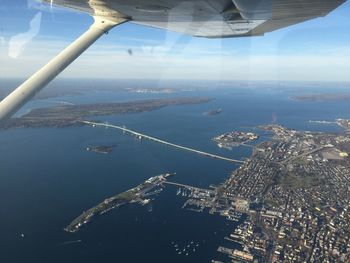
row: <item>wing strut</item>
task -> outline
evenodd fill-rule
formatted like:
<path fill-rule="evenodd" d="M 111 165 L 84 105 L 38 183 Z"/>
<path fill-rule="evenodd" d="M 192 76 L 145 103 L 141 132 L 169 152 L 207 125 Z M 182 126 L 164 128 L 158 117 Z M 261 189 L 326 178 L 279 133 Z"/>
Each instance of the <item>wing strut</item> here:
<path fill-rule="evenodd" d="M 16 89 L 0 102 L 0 121 L 10 118 L 16 111 L 28 101 L 38 92 L 43 88 L 79 56 L 102 35 L 115 26 L 128 20 L 124 18 L 120 18 L 115 21 L 110 21 L 100 17 L 94 17 L 94 22 L 88 30 L 77 39 L 54 58 L 34 74 Z"/>

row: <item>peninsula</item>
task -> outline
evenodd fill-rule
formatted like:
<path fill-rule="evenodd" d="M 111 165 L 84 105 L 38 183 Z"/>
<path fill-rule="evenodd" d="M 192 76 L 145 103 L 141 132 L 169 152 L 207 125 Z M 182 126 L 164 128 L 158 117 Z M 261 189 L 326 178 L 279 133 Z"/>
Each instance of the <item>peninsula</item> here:
<path fill-rule="evenodd" d="M 233 147 L 243 145 L 247 145 L 246 143 L 252 142 L 258 139 L 260 137 L 256 134 L 251 132 L 245 132 L 239 131 L 241 132 L 234 131 L 236 132 L 230 132 L 217 136 L 213 138 L 213 142 L 214 140 L 220 148 L 226 148 L 231 150 L 232 148 Z"/>
<path fill-rule="evenodd" d="M 143 183 L 131 189 L 106 199 L 102 202 L 86 211 L 85 211 L 71 222 L 64 230 L 68 232 L 74 232 L 78 231 L 81 227 L 91 221 L 95 217 L 102 215 L 111 210 L 127 204 L 134 203 L 138 203 L 142 205 L 148 204 L 151 200 L 147 198 L 158 193 L 162 192 L 163 183 L 167 181 L 167 178 L 175 174 L 166 173 L 161 175 L 152 177 L 148 179 Z M 150 191 L 155 190 L 152 192 Z"/>

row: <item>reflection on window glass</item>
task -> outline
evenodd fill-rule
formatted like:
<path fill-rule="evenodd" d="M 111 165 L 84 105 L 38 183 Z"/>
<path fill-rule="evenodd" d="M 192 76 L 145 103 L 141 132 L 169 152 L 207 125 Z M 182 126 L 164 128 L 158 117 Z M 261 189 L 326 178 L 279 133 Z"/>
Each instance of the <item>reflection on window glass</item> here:
<path fill-rule="evenodd" d="M 325 262 L 349 262 L 350 116 L 349 106 L 350 91 L 349 13 L 349 2 L 341 0 L 251 0 L 160 1 L 84 0 L 0 0 L 0 230 L 1 262 Z"/>

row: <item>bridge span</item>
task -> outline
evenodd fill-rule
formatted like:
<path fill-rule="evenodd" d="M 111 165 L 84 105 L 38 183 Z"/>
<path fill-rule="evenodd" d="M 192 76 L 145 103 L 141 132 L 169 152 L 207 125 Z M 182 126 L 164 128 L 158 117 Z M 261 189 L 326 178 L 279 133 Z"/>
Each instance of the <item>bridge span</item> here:
<path fill-rule="evenodd" d="M 141 139 L 142 138 L 148 139 L 152 141 L 156 142 L 170 146 L 180 149 L 192 152 L 209 157 L 210 157 L 227 161 L 235 163 L 239 163 L 241 164 L 245 163 L 244 161 L 220 156 L 191 148 L 179 145 L 162 140 L 157 138 L 140 133 L 124 127 L 105 123 L 101 123 L 88 121 L 81 121 L 86 124 L 91 125 L 94 127 L 97 126 L 108 127 L 120 130 L 127 133 L 134 135 Z"/>

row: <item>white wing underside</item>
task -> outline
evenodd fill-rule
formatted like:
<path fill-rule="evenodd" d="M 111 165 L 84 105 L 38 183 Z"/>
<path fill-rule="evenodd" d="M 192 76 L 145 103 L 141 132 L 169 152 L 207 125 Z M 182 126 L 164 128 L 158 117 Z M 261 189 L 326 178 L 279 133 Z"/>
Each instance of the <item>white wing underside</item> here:
<path fill-rule="evenodd" d="M 71 8 L 94 15 L 103 16 L 110 18 L 123 16 L 129 18 L 130 22 L 153 27 L 165 29 L 189 35 L 212 38 L 232 37 L 262 35 L 267 32 L 315 18 L 324 16 L 346 1 L 344 0 L 186 0 L 76 0 L 53 0 L 55 5 Z M 44 0 L 50 2 L 50 0 Z"/>

